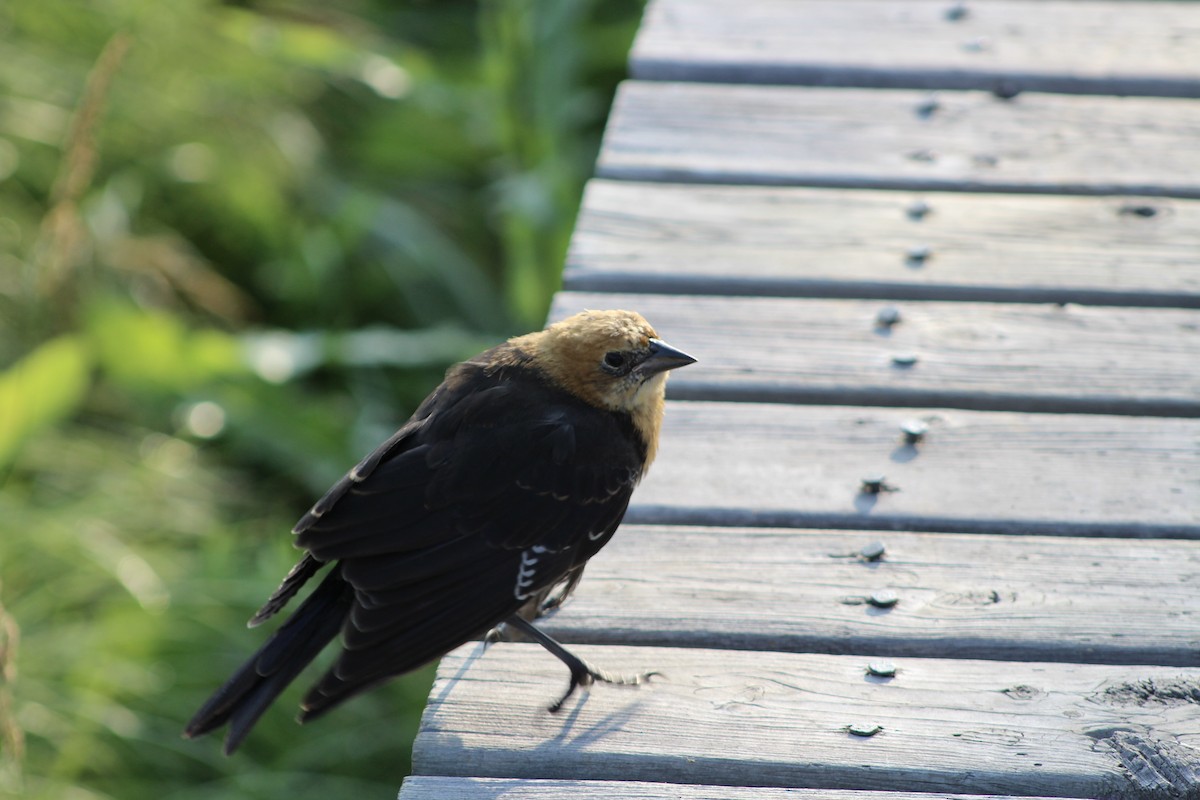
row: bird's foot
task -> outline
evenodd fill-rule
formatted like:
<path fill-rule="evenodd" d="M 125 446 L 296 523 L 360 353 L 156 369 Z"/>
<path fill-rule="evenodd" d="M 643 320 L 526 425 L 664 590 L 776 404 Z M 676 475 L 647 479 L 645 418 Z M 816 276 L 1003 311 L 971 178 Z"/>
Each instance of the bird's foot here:
<path fill-rule="evenodd" d="M 568 699 L 574 694 L 577 689 L 590 687 L 595 682 L 626 686 L 636 686 L 650 681 L 652 677 L 661 676 L 660 672 L 650 671 L 629 675 L 621 675 L 610 673 L 593 666 L 578 658 L 577 663 L 568 665 L 571 669 L 571 677 L 569 686 L 564 695 L 548 707 L 549 712 L 556 713 L 561 710 Z"/>
<path fill-rule="evenodd" d="M 514 614 L 506 620 L 506 627 L 520 631 L 541 645 L 568 667 L 571 677 L 569 686 L 565 694 L 549 707 L 549 712 L 554 713 L 562 709 L 566 701 L 581 687 L 588 687 L 597 681 L 617 685 L 638 685 L 661 673 L 652 671 L 629 676 L 616 675 L 596 668 L 566 649 L 563 645 L 518 614 Z"/>

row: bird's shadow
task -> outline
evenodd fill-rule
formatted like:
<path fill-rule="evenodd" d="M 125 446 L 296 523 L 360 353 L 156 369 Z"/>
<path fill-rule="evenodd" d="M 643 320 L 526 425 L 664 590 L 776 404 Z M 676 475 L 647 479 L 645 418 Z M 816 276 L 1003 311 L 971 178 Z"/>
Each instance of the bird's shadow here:
<path fill-rule="evenodd" d="M 591 689 L 581 695 L 569 712 L 563 719 L 563 723 L 557 735 L 547 739 L 534 749 L 541 750 L 578 751 L 600 741 L 607 736 L 621 731 L 643 701 L 639 699 L 635 699 L 592 723 L 572 737 L 582 711 L 590 697 Z M 614 690 L 634 687 L 604 687 Z"/>
<path fill-rule="evenodd" d="M 478 642 L 472 650 L 463 660 L 461 665 L 454 675 L 449 678 L 436 696 L 431 695 L 430 704 L 441 706 L 453 690 L 457 683 L 461 680 L 476 661 L 483 656 L 489 646 L 489 642 L 485 639 Z"/>
<path fill-rule="evenodd" d="M 853 502 L 855 508 L 858 513 L 864 515 L 870 514 L 872 510 L 879 501 L 878 493 L 860 492 L 855 495 Z"/>
<path fill-rule="evenodd" d="M 540 711 L 552 720 L 561 719 L 562 723 L 558 731 L 533 749 L 546 751 L 551 750 L 578 751 L 602 739 L 612 733 L 619 732 L 644 702 L 644 698 L 635 698 L 572 736 L 593 690 L 594 686 L 580 691 L 572 703 L 556 713 L 550 712 L 548 704 Z M 484 655 L 490 645 L 485 641 L 480 641 L 464 659 L 454 675 L 450 676 L 435 696 L 431 695 L 431 704 L 441 706 L 453 691 L 459 680 L 463 679 L 476 661 Z M 653 682 L 648 680 L 644 685 L 632 686 L 611 686 L 599 685 L 600 690 L 616 692 L 649 690 Z M 660 681 L 663 676 L 655 674 Z"/>

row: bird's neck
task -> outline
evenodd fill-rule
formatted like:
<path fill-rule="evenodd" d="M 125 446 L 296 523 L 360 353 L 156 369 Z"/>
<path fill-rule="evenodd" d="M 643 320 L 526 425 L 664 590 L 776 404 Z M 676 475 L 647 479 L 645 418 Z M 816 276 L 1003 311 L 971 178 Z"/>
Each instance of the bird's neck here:
<path fill-rule="evenodd" d="M 638 387 L 632 394 L 614 398 L 607 396 L 589 381 L 582 379 L 578 369 L 572 369 L 569 361 L 547 345 L 546 332 L 537 332 L 510 340 L 492 363 L 538 369 L 549 378 L 551 382 L 590 405 L 606 411 L 628 415 L 646 451 L 641 471 L 646 472 L 657 454 L 659 434 L 664 416 L 666 373 L 655 374 Z"/>
<path fill-rule="evenodd" d="M 657 453 L 659 436 L 664 415 L 666 374 L 661 372 L 647 380 L 637 392 L 630 413 L 636 431 L 645 446 L 645 458 L 643 464 L 643 475 L 647 472 Z"/>

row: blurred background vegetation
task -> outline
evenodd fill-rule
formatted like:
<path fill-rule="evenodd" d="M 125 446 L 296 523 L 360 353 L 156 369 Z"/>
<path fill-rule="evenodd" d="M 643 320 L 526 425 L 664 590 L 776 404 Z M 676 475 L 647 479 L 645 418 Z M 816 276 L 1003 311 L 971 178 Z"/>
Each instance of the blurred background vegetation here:
<path fill-rule="evenodd" d="M 392 797 L 409 768 L 409 748 L 432 672 L 402 678 L 303 730 L 292 721 L 300 687 L 285 694 L 234 759 L 222 757 L 217 740 L 183 741 L 180 730 L 194 709 L 265 635 L 243 624 L 296 558 L 286 531 L 317 494 L 405 419 L 450 363 L 516 332 L 540 327 L 557 280 L 581 191 L 641 10 L 639 0 L 493 0 L 486 2 L 179 0 L 8 0 L 0 5 L 0 795 L 37 798 Z"/>

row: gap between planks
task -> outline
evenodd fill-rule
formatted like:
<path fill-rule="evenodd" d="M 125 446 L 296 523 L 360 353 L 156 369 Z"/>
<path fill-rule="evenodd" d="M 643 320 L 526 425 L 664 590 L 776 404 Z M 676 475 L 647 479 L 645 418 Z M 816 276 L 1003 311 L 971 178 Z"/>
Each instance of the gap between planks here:
<path fill-rule="evenodd" d="M 1110 305 L 1200 307 L 1200 202 L 1159 198 L 1039 196 L 646 183 L 593 179 L 587 186 L 568 256 L 563 284 L 575 290 L 696 294 L 1081 303 Z M 913 261 L 912 252 L 925 251 L 926 259 Z"/>
<path fill-rule="evenodd" d="M 598 176 L 621 180 L 891 189 L 1098 195 L 1137 195 L 1200 198 L 1200 149 L 1193 146 L 1200 137 L 1200 103 L 1160 98 L 1117 98 L 1026 93 L 1007 101 L 982 92 L 944 92 L 932 100 L 927 93 L 904 90 L 841 89 L 626 81 L 618 90 L 597 165 Z"/>
<path fill-rule="evenodd" d="M 1195 713 L 1200 669 L 922 659 L 899 659 L 894 679 L 867 676 L 867 658 L 698 649 L 577 646 L 574 651 L 609 670 L 659 670 L 661 678 L 640 687 L 597 686 L 554 715 L 545 710 L 566 680 L 565 668 L 537 645 L 501 643 L 482 653 L 479 644 L 466 645 L 443 658 L 414 748 L 414 773 L 430 775 L 571 780 L 633 780 L 691 784 L 1096 797 L 1193 797 L 1200 787 L 1194 766 L 1200 758 L 1200 717 Z M 850 726 L 880 729 L 869 738 L 849 733 Z"/>
<path fill-rule="evenodd" d="M 1035 91 L 1200 97 L 1200 8 L 1193 3 L 1137 2 L 1039 2 L 1033 10 L 1028 2 L 994 1 L 957 4 L 944 0 L 746 0 L 734 4 L 720 0 L 656 0 L 649 4 L 631 54 L 631 74 L 640 79 L 945 89 L 983 89 L 1007 93 Z"/>

